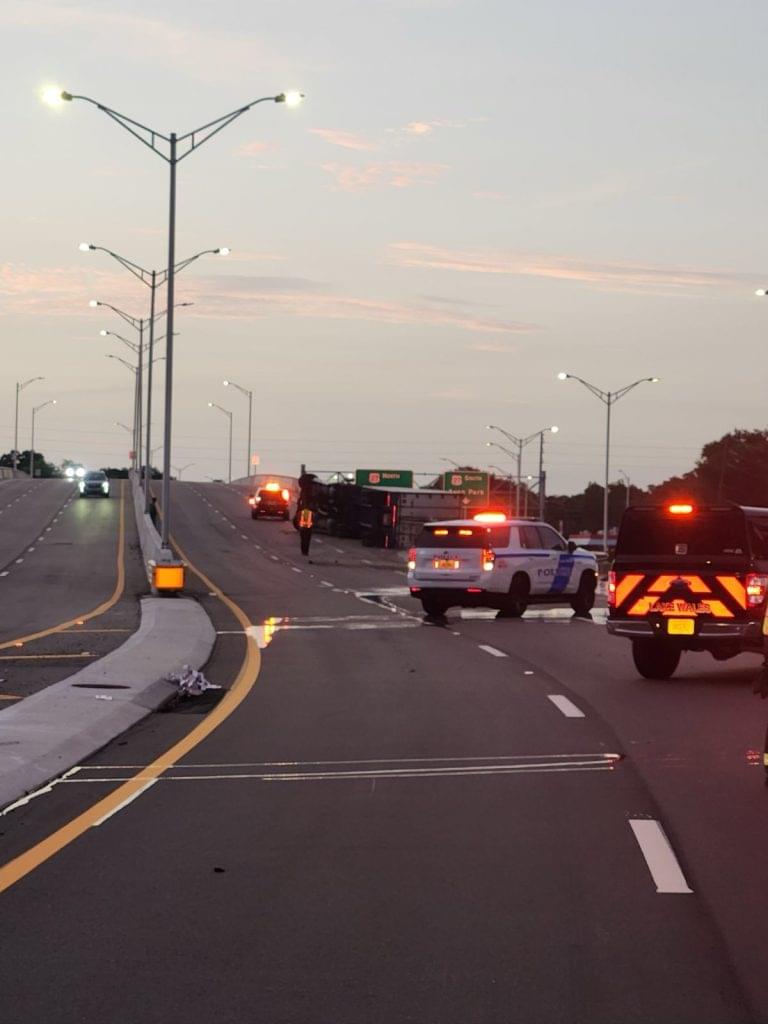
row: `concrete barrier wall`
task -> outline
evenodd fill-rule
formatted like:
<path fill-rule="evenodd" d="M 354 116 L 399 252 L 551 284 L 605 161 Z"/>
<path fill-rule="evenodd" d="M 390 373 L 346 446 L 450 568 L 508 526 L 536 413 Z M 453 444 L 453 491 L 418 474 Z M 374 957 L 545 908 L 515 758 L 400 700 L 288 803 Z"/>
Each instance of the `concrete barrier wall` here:
<path fill-rule="evenodd" d="M 152 580 L 151 563 L 173 562 L 175 559 L 170 551 L 162 548 L 160 534 L 152 522 L 151 518 L 144 510 L 145 498 L 139 482 L 138 474 L 131 472 L 130 479 L 134 502 L 136 524 L 144 563 L 150 584 Z"/>

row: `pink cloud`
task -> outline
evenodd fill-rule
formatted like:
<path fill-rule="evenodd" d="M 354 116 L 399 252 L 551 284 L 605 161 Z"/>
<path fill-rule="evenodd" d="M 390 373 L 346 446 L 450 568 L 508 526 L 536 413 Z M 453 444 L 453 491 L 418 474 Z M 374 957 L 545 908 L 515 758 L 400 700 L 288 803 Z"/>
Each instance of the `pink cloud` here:
<path fill-rule="evenodd" d="M 281 316 L 305 318 L 362 321 L 379 324 L 425 327 L 449 327 L 476 333 L 503 335 L 529 333 L 539 330 L 536 324 L 491 318 L 453 309 L 442 309 L 424 304 L 393 301 L 328 292 L 323 285 L 300 278 L 229 275 L 201 277 L 193 275 L 184 279 L 179 301 L 194 301 L 195 305 L 184 312 L 184 318 L 245 320 Z M 7 263 L 0 266 L 0 313 L 12 316 L 89 316 L 93 318 L 95 333 L 102 325 L 102 311 L 88 309 L 88 300 L 108 295 L 111 302 L 138 316 L 146 305 L 147 294 L 127 276 L 97 271 L 89 268 L 35 269 Z"/>
<path fill-rule="evenodd" d="M 273 144 L 258 140 L 254 140 L 239 147 L 237 152 L 242 155 L 249 156 L 259 156 L 265 153 L 276 151 L 277 146 Z"/>
<path fill-rule="evenodd" d="M 757 276 L 732 272 L 659 267 L 654 265 L 615 261 L 594 263 L 573 258 L 552 256 L 534 257 L 512 254 L 447 250 L 418 243 L 403 242 L 390 245 L 388 249 L 390 261 L 401 266 L 416 267 L 474 273 L 549 278 L 576 282 L 602 289 L 646 292 L 651 291 L 686 291 L 715 287 L 748 287 L 758 280 Z"/>
<path fill-rule="evenodd" d="M 377 143 L 353 133 L 334 129 L 313 128 L 308 130 L 310 134 L 318 135 L 326 141 L 334 145 L 347 149 L 359 151 L 376 151 L 379 147 Z"/>
<path fill-rule="evenodd" d="M 384 187 L 405 188 L 417 185 L 433 185 L 450 167 L 445 164 L 391 161 L 370 163 L 362 166 L 339 164 L 324 164 L 321 168 L 334 177 L 336 190 L 345 191 L 358 191 L 375 187 Z"/>

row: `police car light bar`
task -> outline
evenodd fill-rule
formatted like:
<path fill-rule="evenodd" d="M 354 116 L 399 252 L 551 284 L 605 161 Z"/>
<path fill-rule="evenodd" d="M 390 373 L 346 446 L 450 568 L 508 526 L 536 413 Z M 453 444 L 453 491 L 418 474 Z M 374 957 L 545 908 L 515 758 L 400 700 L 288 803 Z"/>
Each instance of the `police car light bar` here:
<path fill-rule="evenodd" d="M 485 523 L 500 523 L 505 522 L 507 517 L 504 513 L 496 512 L 481 512 L 483 513 L 478 513 L 473 516 L 474 521 Z"/>

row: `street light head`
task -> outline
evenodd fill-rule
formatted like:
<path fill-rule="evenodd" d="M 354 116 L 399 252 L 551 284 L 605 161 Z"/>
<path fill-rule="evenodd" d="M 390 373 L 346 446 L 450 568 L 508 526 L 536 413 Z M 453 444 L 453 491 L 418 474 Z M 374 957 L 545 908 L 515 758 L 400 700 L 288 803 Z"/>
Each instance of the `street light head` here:
<path fill-rule="evenodd" d="M 569 378 L 569 374 L 565 372 L 560 372 L 557 374 L 557 378 L 562 381 L 563 381 Z"/>
<path fill-rule="evenodd" d="M 57 404 L 57 400 L 55 399 L 53 399 L 51 403 L 52 404 Z"/>
<path fill-rule="evenodd" d="M 210 401 L 207 403 L 209 408 L 214 406 L 214 403 Z"/>
<path fill-rule="evenodd" d="M 301 104 L 305 98 L 305 94 L 295 90 L 282 93 L 275 97 L 275 102 L 280 103 L 284 103 L 289 107 L 295 107 Z"/>
<path fill-rule="evenodd" d="M 93 244 L 86 242 L 81 242 L 78 247 L 80 251 L 87 252 L 95 249 L 96 248 Z"/>
<path fill-rule="evenodd" d="M 214 252 L 216 254 L 225 256 L 230 254 L 231 250 L 229 247 L 218 247 Z"/>
<path fill-rule="evenodd" d="M 555 433 L 559 432 L 559 427 L 556 425 L 552 425 L 549 429 L 550 432 L 554 434 Z"/>
<path fill-rule="evenodd" d="M 228 380 L 223 380 L 223 386 L 228 386 L 230 385 L 230 381 Z"/>
<path fill-rule="evenodd" d="M 110 332 L 105 329 L 103 329 L 99 332 L 102 337 L 104 337 L 108 336 Z"/>
<path fill-rule="evenodd" d="M 88 305 L 92 308 L 97 308 L 101 303 L 97 300 L 90 300 Z"/>
<path fill-rule="evenodd" d="M 485 427 L 485 429 L 498 429 L 493 425 L 489 425 L 488 423 Z"/>
<path fill-rule="evenodd" d="M 485 446 L 494 446 L 493 442 L 487 441 L 489 442 L 485 442 Z"/>
<path fill-rule="evenodd" d="M 754 294 L 757 296 L 763 297 L 767 295 L 768 295 L 768 289 L 762 288 L 756 290 Z"/>
<path fill-rule="evenodd" d="M 652 377 L 647 379 L 649 383 L 656 383 L 660 382 L 660 378 L 656 377 Z"/>
<path fill-rule="evenodd" d="M 64 92 L 59 86 L 46 86 L 41 89 L 40 96 L 43 102 L 47 105 L 53 108 L 60 108 L 65 100 L 71 100 L 71 94 Z"/>

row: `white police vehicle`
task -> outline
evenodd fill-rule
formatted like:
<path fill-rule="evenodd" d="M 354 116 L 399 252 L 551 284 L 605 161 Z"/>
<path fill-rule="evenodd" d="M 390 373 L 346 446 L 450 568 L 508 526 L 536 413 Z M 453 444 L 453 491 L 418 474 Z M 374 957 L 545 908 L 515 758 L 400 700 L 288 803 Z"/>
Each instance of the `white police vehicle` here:
<path fill-rule="evenodd" d="M 578 615 L 586 615 L 594 605 L 597 579 L 597 562 L 594 555 L 567 541 L 547 523 L 508 519 L 502 513 L 479 513 L 473 519 L 426 523 L 408 555 L 408 582 L 411 595 L 420 599 L 427 615 L 441 615 L 452 606 L 468 607 L 479 606 L 499 609 L 500 617 L 520 617 L 530 604 L 569 604 Z"/>

